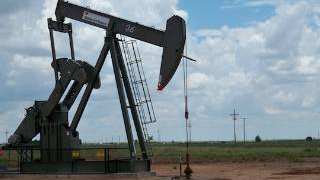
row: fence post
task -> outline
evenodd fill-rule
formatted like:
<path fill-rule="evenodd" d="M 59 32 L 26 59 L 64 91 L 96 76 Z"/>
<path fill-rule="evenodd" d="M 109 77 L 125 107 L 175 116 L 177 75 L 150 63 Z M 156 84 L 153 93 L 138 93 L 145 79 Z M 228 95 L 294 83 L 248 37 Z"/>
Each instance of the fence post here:
<path fill-rule="evenodd" d="M 20 151 L 20 156 L 18 156 L 19 172 L 20 171 L 21 173 L 22 169 L 22 165 L 21 167 L 22 160 L 22 156 L 23 150 L 22 149 L 18 151 Z"/>
<path fill-rule="evenodd" d="M 107 152 L 105 151 L 107 151 L 105 147 L 104 150 L 104 160 L 105 170 L 105 174 L 107 174 Z"/>
<path fill-rule="evenodd" d="M 31 162 L 33 162 L 33 149 L 31 149 Z"/>
<path fill-rule="evenodd" d="M 9 157 L 9 163 L 11 160 L 11 150 L 9 148 L 9 155 L 8 153 Z"/>
<path fill-rule="evenodd" d="M 110 147 L 107 152 L 107 156 L 108 155 L 107 157 L 108 163 L 108 173 L 110 173 Z"/>

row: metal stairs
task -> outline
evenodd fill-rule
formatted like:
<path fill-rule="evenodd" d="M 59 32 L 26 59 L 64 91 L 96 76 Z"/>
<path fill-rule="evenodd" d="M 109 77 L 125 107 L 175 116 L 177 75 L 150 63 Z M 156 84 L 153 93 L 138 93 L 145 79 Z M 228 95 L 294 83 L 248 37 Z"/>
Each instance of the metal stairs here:
<path fill-rule="evenodd" d="M 136 40 L 126 40 L 122 37 L 121 41 L 122 46 L 122 50 L 126 63 L 126 67 L 128 72 L 131 85 L 133 92 L 134 97 L 136 106 L 139 116 L 140 121 L 142 126 L 144 136 L 149 157 L 151 158 L 153 155 L 151 144 L 152 139 L 153 141 L 153 136 L 150 136 L 148 130 L 148 125 L 152 123 L 156 122 L 156 118 L 148 86 L 144 71 L 140 54 L 137 44 Z"/>

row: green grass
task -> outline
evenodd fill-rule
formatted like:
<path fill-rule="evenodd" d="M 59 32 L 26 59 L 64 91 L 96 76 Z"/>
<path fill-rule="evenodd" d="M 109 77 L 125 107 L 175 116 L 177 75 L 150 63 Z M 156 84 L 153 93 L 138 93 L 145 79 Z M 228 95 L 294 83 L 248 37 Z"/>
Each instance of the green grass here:
<path fill-rule="evenodd" d="M 248 143 L 239 142 L 236 144 L 232 142 L 193 142 L 190 146 L 190 153 L 192 161 L 201 162 L 224 161 L 277 161 L 281 160 L 297 162 L 301 162 L 305 158 L 320 158 L 320 141 L 307 142 L 304 140 L 279 140 L 275 141 L 265 141 L 257 143 L 255 142 L 246 142 Z M 172 143 L 168 142 L 166 143 L 152 143 L 153 155 L 153 160 L 157 162 L 178 162 L 180 157 L 184 158 L 186 151 L 186 147 L 185 143 L 177 142 Z M 112 147 L 126 147 L 126 144 L 116 144 Z M 98 146 L 85 146 L 88 147 L 100 147 Z M 139 155 L 139 148 L 137 148 Z"/>
<path fill-rule="evenodd" d="M 303 140 L 280 140 L 276 141 L 265 141 L 257 143 L 255 142 L 246 142 L 248 143 L 239 142 L 235 144 L 232 142 L 193 142 L 190 146 L 190 150 L 191 160 L 194 162 L 204 162 L 227 161 L 238 161 L 242 162 L 249 161 L 283 161 L 301 162 L 306 158 L 320 158 L 320 141 L 307 142 Z M 152 143 L 153 153 L 153 160 L 156 162 L 179 162 L 179 156 L 183 161 L 186 151 L 185 143 L 175 142 L 173 143 L 169 142 L 167 143 Z M 129 156 L 128 150 L 110 150 L 110 159 L 121 158 L 128 158 Z M 81 150 L 81 158 L 87 159 L 104 160 L 96 157 L 96 150 Z M 0 158 L 0 166 L 9 162 L 8 153 L 4 153 L 6 154 Z M 11 151 L 11 159 L 10 163 L 14 163 L 17 162 L 17 153 Z M 82 148 L 104 148 L 104 145 L 82 145 Z M 118 147 L 127 147 L 128 144 L 122 143 L 106 146 L 115 148 Z M 139 148 L 137 148 L 138 154 L 139 156 L 141 154 Z"/>
<path fill-rule="evenodd" d="M 267 141 L 258 143 L 254 142 L 248 142 L 245 144 L 242 142 L 235 144 L 232 142 L 195 142 L 190 145 L 190 152 L 191 156 L 194 161 L 253 161 L 272 161 L 279 160 L 300 161 L 304 158 L 316 158 L 320 157 L 320 141 L 307 142 L 300 140 L 285 140 L 280 141 Z M 175 158 L 178 160 L 179 156 L 183 156 L 186 152 L 185 144 L 180 143 L 157 144 L 157 143 L 153 145 L 154 155 L 154 161 L 160 161 Z"/>

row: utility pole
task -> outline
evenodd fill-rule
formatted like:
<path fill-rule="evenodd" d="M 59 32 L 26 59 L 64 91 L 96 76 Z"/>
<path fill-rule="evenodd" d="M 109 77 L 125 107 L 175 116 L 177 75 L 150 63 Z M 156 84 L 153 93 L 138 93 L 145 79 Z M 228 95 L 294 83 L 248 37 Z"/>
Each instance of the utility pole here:
<path fill-rule="evenodd" d="M 160 131 L 158 128 L 157 132 L 158 136 L 158 142 L 160 143 L 161 142 L 161 138 Z"/>
<path fill-rule="evenodd" d="M 236 117 L 240 114 L 236 114 L 235 109 L 234 110 L 233 114 L 231 114 L 229 115 L 233 117 L 234 125 L 234 143 L 236 143 L 236 135 L 235 122 L 237 118 Z"/>
<path fill-rule="evenodd" d="M 8 143 L 8 136 L 9 132 L 7 128 L 5 132 L 6 138 L 6 143 Z"/>
<path fill-rule="evenodd" d="M 10 143 L 8 141 L 8 138 L 9 132 L 7 128 L 5 132 L 6 138 L 6 143 Z M 11 151 L 9 149 L 9 161 L 11 161 Z"/>
<path fill-rule="evenodd" d="M 240 119 L 244 120 L 243 121 L 243 131 L 244 135 L 243 133 L 244 138 L 242 139 L 244 139 L 244 143 L 246 143 L 246 119 L 249 119 L 245 117 L 244 117 Z"/>
<path fill-rule="evenodd" d="M 189 118 L 189 125 L 188 123 L 189 133 L 189 140 L 191 144 L 192 139 L 191 134 L 192 136 L 191 132 L 192 124 L 191 125 L 191 120 Z"/>

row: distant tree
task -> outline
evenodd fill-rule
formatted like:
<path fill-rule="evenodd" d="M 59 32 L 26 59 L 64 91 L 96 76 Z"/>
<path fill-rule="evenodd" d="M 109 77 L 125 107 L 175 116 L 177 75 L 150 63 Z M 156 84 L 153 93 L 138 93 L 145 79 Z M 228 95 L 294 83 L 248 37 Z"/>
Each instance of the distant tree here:
<path fill-rule="evenodd" d="M 261 142 L 262 141 L 260 136 L 258 134 L 255 138 L 255 142 Z"/>
<path fill-rule="evenodd" d="M 312 137 L 308 136 L 306 139 L 306 141 L 312 141 L 313 140 Z"/>

